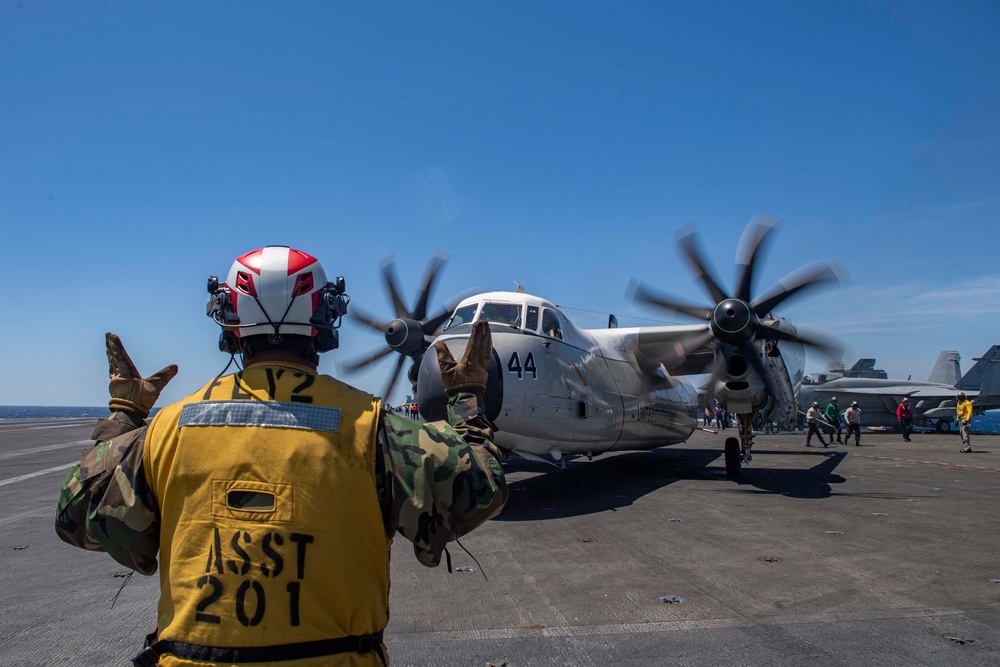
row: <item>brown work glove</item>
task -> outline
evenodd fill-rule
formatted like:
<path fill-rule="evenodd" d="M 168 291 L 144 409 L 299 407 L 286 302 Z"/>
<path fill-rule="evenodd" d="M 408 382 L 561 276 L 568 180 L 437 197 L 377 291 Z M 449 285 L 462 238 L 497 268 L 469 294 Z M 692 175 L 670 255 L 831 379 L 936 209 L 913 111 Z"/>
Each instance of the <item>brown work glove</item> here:
<path fill-rule="evenodd" d="M 112 333 L 106 333 L 106 344 L 110 376 L 109 391 L 111 395 L 109 406 L 112 411 L 126 411 L 145 419 L 156 401 L 161 391 L 178 371 L 177 365 L 169 365 L 148 378 L 142 377 L 127 353 L 118 336 Z"/>
<path fill-rule="evenodd" d="M 448 394 L 452 395 L 459 392 L 484 393 L 488 375 L 487 368 L 493 350 L 489 324 L 482 320 L 473 324 L 472 331 L 464 354 L 460 362 L 456 362 L 451 352 L 443 342 L 439 341 L 434 346 L 438 359 L 442 379 Z"/>

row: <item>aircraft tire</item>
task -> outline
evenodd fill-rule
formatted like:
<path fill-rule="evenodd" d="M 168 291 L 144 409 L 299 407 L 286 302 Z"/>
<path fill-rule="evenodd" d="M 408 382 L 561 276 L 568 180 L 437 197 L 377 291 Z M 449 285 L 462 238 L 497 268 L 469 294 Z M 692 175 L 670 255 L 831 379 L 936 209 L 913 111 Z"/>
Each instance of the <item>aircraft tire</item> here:
<path fill-rule="evenodd" d="M 941 433 L 948 433 L 951 429 L 951 425 L 949 421 L 944 419 L 940 419 L 936 424 L 937 431 Z"/>
<path fill-rule="evenodd" d="M 739 479 L 741 475 L 741 457 L 740 444 L 738 438 L 727 438 L 725 445 L 725 460 L 727 476 L 731 479 Z"/>

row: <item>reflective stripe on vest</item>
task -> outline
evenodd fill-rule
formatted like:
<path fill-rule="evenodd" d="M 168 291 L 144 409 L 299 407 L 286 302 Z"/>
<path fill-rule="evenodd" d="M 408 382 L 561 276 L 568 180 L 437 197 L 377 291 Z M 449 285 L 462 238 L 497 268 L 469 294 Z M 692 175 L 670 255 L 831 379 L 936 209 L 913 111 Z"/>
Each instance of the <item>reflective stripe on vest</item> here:
<path fill-rule="evenodd" d="M 385 534 L 375 483 L 375 438 L 379 401 L 336 380 L 290 364 L 254 364 L 240 373 L 214 380 L 198 392 L 158 412 L 149 429 L 144 449 L 145 472 L 161 510 L 159 636 L 164 646 L 189 644 L 273 659 L 273 648 L 314 645 L 344 637 L 374 635 L 386 627 L 388 616 L 389 541 Z M 353 664 L 348 654 L 317 659 L 316 664 Z"/>

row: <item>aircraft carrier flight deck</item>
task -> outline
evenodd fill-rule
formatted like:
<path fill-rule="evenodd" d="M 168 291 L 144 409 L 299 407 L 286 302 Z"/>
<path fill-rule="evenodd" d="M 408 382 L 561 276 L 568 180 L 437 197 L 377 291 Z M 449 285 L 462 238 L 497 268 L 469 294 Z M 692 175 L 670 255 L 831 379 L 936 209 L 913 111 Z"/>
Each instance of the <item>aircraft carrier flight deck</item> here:
<path fill-rule="evenodd" d="M 571 461 L 564 470 L 516 459 L 507 465 L 510 501 L 502 514 L 465 538 L 449 547 L 454 572 L 420 566 L 406 541 L 397 537 L 392 556 L 391 620 L 385 637 L 392 666 L 575 665 L 1000 665 L 1000 435 L 973 435 L 973 454 L 960 454 L 958 434 L 915 434 L 910 444 L 894 433 L 863 433 L 862 446 L 805 447 L 805 433 L 760 435 L 740 483 L 727 479 L 721 450 L 727 432 L 717 435 L 697 431 L 689 442 L 649 452 L 627 452 Z M 104 554 L 84 552 L 61 542 L 52 529 L 58 491 L 66 470 L 88 443 L 94 419 L 0 421 L 0 665 L 129 665 L 154 623 L 158 578 L 133 575 Z"/>

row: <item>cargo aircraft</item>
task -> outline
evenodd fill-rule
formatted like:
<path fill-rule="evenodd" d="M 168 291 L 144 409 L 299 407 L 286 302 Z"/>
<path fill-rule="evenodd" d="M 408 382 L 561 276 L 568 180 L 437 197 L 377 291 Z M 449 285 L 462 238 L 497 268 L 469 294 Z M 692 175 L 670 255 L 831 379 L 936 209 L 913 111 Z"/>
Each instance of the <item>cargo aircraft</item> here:
<path fill-rule="evenodd" d="M 692 227 L 678 233 L 679 248 L 712 300 L 703 306 L 677 300 L 634 280 L 628 289 L 635 301 L 702 321 L 698 324 L 619 328 L 613 314 L 606 329 L 579 329 L 553 302 L 522 290 L 490 292 L 472 295 L 430 317 L 427 312 L 430 291 L 444 260 L 440 255 L 433 260 L 420 287 L 415 308 L 406 308 L 391 263 L 383 264 L 382 274 L 396 318 L 388 322 L 353 309 L 347 317 L 384 334 L 388 346 L 343 367 L 348 372 L 357 371 L 397 351 L 399 355 L 384 395 L 389 395 L 407 358 L 414 361 L 409 373 L 422 417 L 429 420 L 444 418 L 446 398 L 435 354 L 424 354 L 435 341 L 443 341 L 459 359 L 475 321 L 489 321 L 494 347 L 485 398 L 487 416 L 497 425 L 496 442 L 526 458 L 561 464 L 566 456 L 593 455 L 616 450 L 646 450 L 684 442 L 697 427 L 704 405 L 716 401 L 739 418 L 739 437 L 725 440 L 726 474 L 738 479 L 743 463 L 750 463 L 753 444 L 752 417 L 760 411 L 776 421 L 792 424 L 808 345 L 837 355 L 836 346 L 820 336 L 801 333 L 790 322 L 772 313 L 789 298 L 815 286 L 840 282 L 846 274 L 838 263 L 821 262 L 789 275 L 762 296 L 754 297 L 751 283 L 761 252 L 778 221 L 758 216 L 744 230 L 737 259 L 737 286 L 731 293 L 724 291 L 706 267 Z M 701 396 L 688 376 L 711 376 Z"/>

